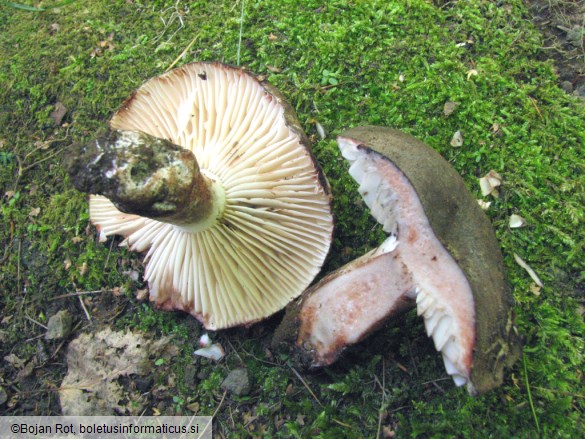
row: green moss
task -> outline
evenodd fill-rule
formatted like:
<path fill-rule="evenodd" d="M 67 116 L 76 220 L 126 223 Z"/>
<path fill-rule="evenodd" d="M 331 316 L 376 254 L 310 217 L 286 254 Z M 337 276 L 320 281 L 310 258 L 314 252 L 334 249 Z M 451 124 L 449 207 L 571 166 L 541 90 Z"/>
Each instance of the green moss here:
<path fill-rule="evenodd" d="M 219 407 L 215 427 L 231 437 L 373 437 L 384 427 L 402 437 L 536 437 L 537 431 L 525 384 L 530 383 L 535 415 L 543 435 L 569 437 L 583 430 L 583 305 L 585 225 L 585 108 L 558 88 L 553 65 L 536 59 L 541 43 L 520 0 L 506 2 L 472 1 L 441 2 L 333 1 L 246 1 L 241 48 L 239 48 L 240 6 L 227 2 L 77 2 L 39 14 L 4 7 L 0 9 L 0 165 L 1 210 L 0 239 L 0 315 L 11 317 L 1 323 L 0 357 L 13 353 L 28 361 L 35 356 L 35 346 L 25 341 L 43 331 L 26 317 L 41 321 L 59 306 L 74 307 L 85 322 L 78 298 L 49 300 L 65 293 L 121 288 L 128 293 L 114 324 L 173 336 L 181 350 L 170 366 L 176 379 L 171 409 L 185 411 L 189 402 L 200 402 L 200 413 L 213 414 Z M 91 139 L 128 95 L 147 78 L 163 72 L 196 37 L 195 43 L 178 64 L 196 60 L 218 60 L 234 64 L 239 50 L 242 65 L 270 79 L 291 102 L 314 145 L 315 153 L 331 183 L 337 224 L 334 244 L 325 271 L 333 270 L 377 245 L 385 236 L 366 211 L 333 140 L 343 128 L 367 123 L 392 126 L 413 134 L 441 152 L 464 177 L 471 191 L 480 199 L 477 178 L 493 168 L 504 177 L 503 189 L 488 211 L 504 252 L 506 265 L 517 304 L 518 326 L 525 338 L 526 375 L 521 364 L 511 371 L 502 389 L 474 399 L 445 379 L 442 364 L 414 313 L 388 325 L 364 345 L 354 348 L 338 365 L 316 374 L 302 374 L 304 385 L 284 358 L 271 358 L 264 341 L 247 332 L 229 331 L 215 335 L 229 353 L 219 366 L 193 356 L 200 328 L 192 317 L 160 312 L 131 298 L 135 290 L 146 287 L 122 274 L 130 269 L 142 272 L 138 256 L 129 254 L 113 240 L 100 244 L 89 223 L 85 197 L 74 192 L 59 164 L 70 143 Z M 224 397 L 219 385 L 232 367 L 247 366 L 255 384 L 246 398 Z M 532 280 L 512 259 L 515 252 L 528 262 L 545 283 L 537 295 L 531 291 Z M 527 218 L 527 228 L 508 229 L 507 220 L 513 212 Z M 68 109 L 58 127 L 50 115 L 59 101 Z M 448 143 L 457 129 L 463 133 L 463 147 L 453 149 Z M 448 118 L 443 113 L 443 105 L 450 100 L 460 104 Z M 316 121 L 327 130 L 327 140 L 317 138 Z M 193 366 L 202 376 L 194 381 L 184 372 Z M 17 372 L 4 366 L 4 376 L 14 377 Z"/>

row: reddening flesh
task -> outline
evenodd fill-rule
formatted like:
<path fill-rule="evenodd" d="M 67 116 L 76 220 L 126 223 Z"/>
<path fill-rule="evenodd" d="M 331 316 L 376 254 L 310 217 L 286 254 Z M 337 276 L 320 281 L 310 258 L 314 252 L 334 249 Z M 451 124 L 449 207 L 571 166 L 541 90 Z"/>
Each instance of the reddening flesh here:
<path fill-rule="evenodd" d="M 405 266 L 401 263 L 398 252 L 377 254 L 370 253 L 354 261 L 315 286 L 315 294 L 310 295 L 303 305 L 299 335 L 305 349 L 313 352 L 313 365 L 327 365 L 332 363 L 346 346 L 357 343 L 384 321 L 388 315 L 406 307 L 410 307 L 415 303 L 408 297 L 408 293 L 413 291 L 414 287 L 411 276 Z M 389 280 L 393 285 L 388 285 Z"/>

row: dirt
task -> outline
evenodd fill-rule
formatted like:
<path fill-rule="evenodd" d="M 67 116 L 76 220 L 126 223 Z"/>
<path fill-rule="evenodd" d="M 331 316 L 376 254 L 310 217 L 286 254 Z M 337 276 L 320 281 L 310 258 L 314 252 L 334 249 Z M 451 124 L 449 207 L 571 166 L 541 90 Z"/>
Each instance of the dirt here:
<path fill-rule="evenodd" d="M 559 78 L 559 82 L 561 86 L 567 93 L 575 95 L 585 99 L 585 3 L 581 0 L 566 1 L 560 0 L 526 0 L 533 21 L 543 34 L 543 45 L 538 55 L 539 59 L 553 59 Z"/>

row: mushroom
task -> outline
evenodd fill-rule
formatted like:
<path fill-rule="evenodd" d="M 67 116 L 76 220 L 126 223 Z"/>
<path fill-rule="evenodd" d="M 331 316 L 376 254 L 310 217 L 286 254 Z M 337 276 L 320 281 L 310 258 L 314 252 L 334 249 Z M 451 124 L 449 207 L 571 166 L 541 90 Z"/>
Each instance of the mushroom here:
<path fill-rule="evenodd" d="M 305 292 L 299 300 L 290 305 L 273 341 L 275 347 L 292 340 L 295 353 L 304 365 L 318 367 L 332 364 L 346 347 L 361 340 L 397 313 L 416 306 L 418 315 L 423 317 L 428 336 L 432 337 L 437 350 L 441 352 L 446 370 L 458 386 L 465 385 L 471 394 L 483 392 L 502 384 L 504 367 L 509 367 L 519 356 L 518 337 L 513 323 L 512 298 L 506 282 L 501 252 L 490 222 L 455 170 L 434 150 L 411 136 L 392 129 L 379 127 L 361 127 L 348 130 L 337 137 L 342 156 L 350 162 L 349 172 L 359 185 L 359 191 L 371 213 L 390 236 L 380 247 L 328 275 Z"/>
<path fill-rule="evenodd" d="M 208 329 L 219 329 L 256 322 L 280 310 L 301 293 L 319 272 L 330 246 L 333 226 L 328 183 L 308 147 L 308 142 L 292 109 L 274 87 L 241 69 L 220 64 L 196 62 L 178 68 L 146 82 L 125 101 L 110 122 L 111 132 L 75 150 L 68 160 L 69 172 L 77 188 L 91 194 L 89 203 L 90 219 L 99 231 L 101 241 L 114 234 L 124 236 L 122 244 L 137 252 L 147 252 L 145 274 L 150 290 L 150 299 L 166 310 L 178 309 L 191 313 Z"/>

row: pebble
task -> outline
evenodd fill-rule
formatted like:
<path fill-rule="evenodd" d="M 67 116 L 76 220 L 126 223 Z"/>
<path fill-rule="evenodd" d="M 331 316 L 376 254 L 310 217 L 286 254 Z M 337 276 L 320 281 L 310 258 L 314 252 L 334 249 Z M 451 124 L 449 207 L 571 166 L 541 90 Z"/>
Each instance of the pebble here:
<path fill-rule="evenodd" d="M 585 98 L 585 85 L 582 85 L 573 91 L 573 95 L 578 97 Z"/>
<path fill-rule="evenodd" d="M 561 87 L 566 93 L 571 94 L 573 91 L 573 86 L 572 82 L 568 81 L 564 81 L 561 83 Z"/>
<path fill-rule="evenodd" d="M 226 391 L 230 393 L 234 394 L 238 396 L 243 396 L 248 394 L 251 389 L 251 385 L 249 376 L 247 368 L 238 368 L 231 371 L 221 384 L 221 388 Z"/>
<path fill-rule="evenodd" d="M 45 336 L 46 340 L 57 340 L 66 338 L 70 335 L 72 327 L 72 317 L 67 310 L 61 310 L 51 317 L 48 322 L 47 327 L 47 332 Z"/>

